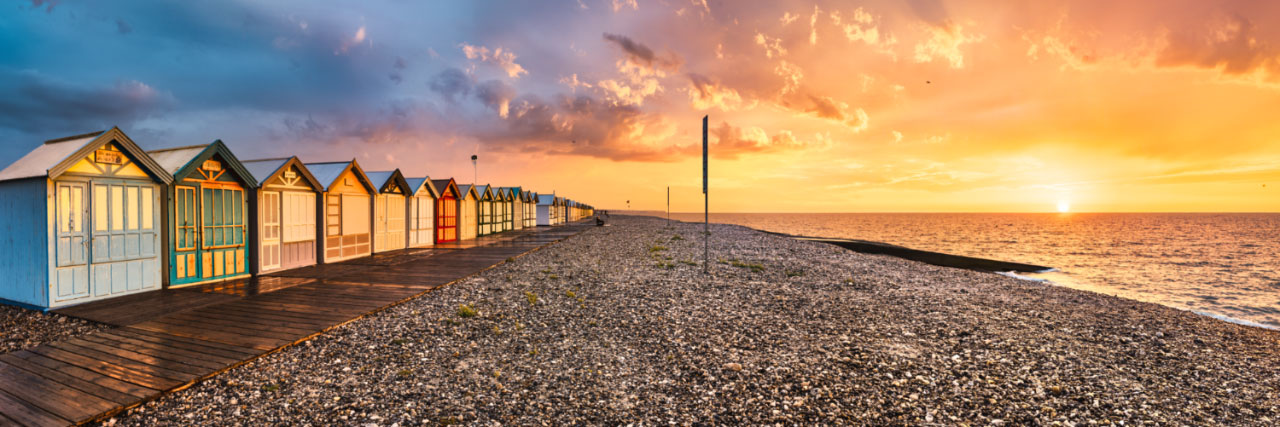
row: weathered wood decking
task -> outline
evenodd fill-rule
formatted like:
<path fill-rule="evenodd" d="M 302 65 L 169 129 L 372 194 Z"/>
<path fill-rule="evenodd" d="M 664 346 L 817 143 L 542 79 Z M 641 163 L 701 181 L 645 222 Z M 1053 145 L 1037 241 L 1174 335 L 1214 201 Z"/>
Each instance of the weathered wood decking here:
<path fill-rule="evenodd" d="M 168 392 L 179 390 L 231 368 L 312 337 L 334 327 L 440 287 L 547 244 L 582 231 L 586 226 L 580 223 L 557 227 L 518 230 L 469 242 L 424 249 L 408 249 L 335 264 L 314 266 L 249 279 L 185 288 L 163 290 L 60 309 L 55 312 L 110 324 L 115 328 L 0 356 L 0 425 L 73 425 L 104 418 Z"/>

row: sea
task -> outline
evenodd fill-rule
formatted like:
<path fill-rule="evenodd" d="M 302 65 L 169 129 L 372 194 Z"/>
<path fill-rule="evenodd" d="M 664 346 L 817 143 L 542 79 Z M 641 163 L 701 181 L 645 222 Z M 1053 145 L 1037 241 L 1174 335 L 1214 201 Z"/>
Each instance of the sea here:
<path fill-rule="evenodd" d="M 762 230 L 798 235 L 869 240 L 931 251 L 1048 266 L 1053 270 L 1039 273 L 1018 273 L 1016 277 L 1169 306 L 1232 322 L 1280 330 L 1280 213 L 858 213 L 836 214 L 711 213 L 710 222 L 736 224 Z M 671 219 L 701 223 L 703 213 L 671 213 Z M 667 214 L 647 212 L 643 214 L 663 217 Z"/>

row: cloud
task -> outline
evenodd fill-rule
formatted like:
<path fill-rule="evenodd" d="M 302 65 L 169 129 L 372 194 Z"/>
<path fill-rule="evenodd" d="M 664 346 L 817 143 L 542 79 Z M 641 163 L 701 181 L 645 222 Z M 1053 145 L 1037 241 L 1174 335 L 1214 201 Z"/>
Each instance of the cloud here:
<path fill-rule="evenodd" d="M 559 82 L 569 87 L 572 92 L 576 92 L 578 88 L 582 88 L 589 89 L 594 87 L 589 83 L 584 81 L 580 81 L 577 74 L 575 73 L 569 76 L 561 78 Z"/>
<path fill-rule="evenodd" d="M 636 106 L 607 102 L 585 94 L 571 95 L 557 95 L 550 102 L 533 95 L 523 95 L 512 101 L 510 115 L 499 123 L 475 123 L 469 132 L 486 144 L 488 149 L 529 153 L 539 153 L 561 155 L 576 155 L 620 161 L 669 162 L 696 156 L 694 144 L 672 145 L 668 142 L 675 133 L 675 129 L 663 115 L 645 112 Z"/>
<path fill-rule="evenodd" d="M 780 131 L 771 136 L 759 127 L 751 127 L 741 128 L 733 126 L 726 122 L 722 122 L 710 131 L 712 142 L 709 151 L 712 157 L 723 159 L 736 159 L 745 154 L 769 153 L 773 152 L 798 150 L 816 147 L 824 145 L 820 143 L 800 141 L 788 130 Z"/>
<path fill-rule="evenodd" d="M 774 71 L 777 75 L 782 77 L 784 84 L 780 92 L 783 95 L 794 93 L 799 89 L 803 76 L 802 70 L 796 65 L 783 60 L 776 66 Z"/>
<path fill-rule="evenodd" d="M 953 69 L 965 68 L 964 55 L 961 49 L 964 45 L 980 42 L 986 38 L 982 34 L 965 34 L 964 28 L 958 24 L 949 24 L 942 26 L 928 27 L 929 38 L 915 45 L 915 54 L 914 58 L 917 63 L 923 63 L 932 62 L 936 59 L 946 60 Z"/>
<path fill-rule="evenodd" d="M 687 91 L 690 97 L 692 108 L 699 110 L 704 110 L 712 108 L 718 108 L 724 111 L 736 110 L 743 106 L 743 100 L 737 90 L 725 87 L 718 82 L 699 74 L 692 73 L 688 74 L 690 81 L 690 86 Z"/>
<path fill-rule="evenodd" d="M 817 45 L 817 31 L 816 27 L 818 19 L 821 13 L 821 11 L 817 5 L 814 6 L 814 11 L 810 18 L 810 25 L 811 29 L 809 37 L 809 41 L 811 45 Z"/>
<path fill-rule="evenodd" d="M 628 83 L 624 81 L 610 79 L 598 81 L 596 86 L 607 94 L 608 99 L 612 102 L 639 106 L 642 105 L 645 99 L 656 94 L 663 90 L 657 79 L 653 78 L 642 78 L 633 83 Z"/>
<path fill-rule="evenodd" d="M 428 85 L 431 90 L 439 94 L 451 103 L 457 103 L 459 97 L 468 95 L 473 85 L 472 78 L 460 69 L 452 67 L 444 70 L 432 78 Z"/>
<path fill-rule="evenodd" d="M 669 53 L 659 56 L 652 49 L 641 43 L 635 41 L 625 36 L 607 33 L 603 33 L 603 39 L 620 48 L 624 52 L 626 60 L 630 61 L 635 64 L 652 69 L 675 70 L 679 68 L 682 62 L 680 58 L 673 53 Z"/>
<path fill-rule="evenodd" d="M 790 13 L 791 12 L 785 12 L 783 16 L 780 19 L 781 25 L 786 26 L 798 20 L 799 15 Z"/>
<path fill-rule="evenodd" d="M 17 71 L 0 67 L 0 126 L 37 134 L 49 134 L 54 136 L 86 131 L 118 125 L 125 126 L 146 118 L 160 115 L 177 105 L 177 100 L 170 94 L 135 80 L 123 80 L 107 85 L 91 85 L 54 79 L 34 71 Z"/>
<path fill-rule="evenodd" d="M 894 138 L 894 143 L 899 143 L 903 140 L 904 136 L 900 131 L 894 130 L 892 134 Z"/>
<path fill-rule="evenodd" d="M 1188 66 L 1220 70 L 1224 75 L 1239 75 L 1262 71 L 1274 77 L 1280 73 L 1280 49 L 1258 33 L 1255 24 L 1244 16 L 1234 14 L 1212 21 L 1204 27 L 1170 31 L 1165 40 L 1165 46 L 1157 52 L 1153 63 L 1160 67 L 1171 67 Z"/>
<path fill-rule="evenodd" d="M 840 28 L 848 41 L 853 42 L 861 42 L 869 46 L 875 47 L 878 51 L 889 55 L 896 60 L 897 56 L 891 49 L 897 42 L 896 38 L 882 32 L 874 17 L 860 6 L 855 10 L 847 23 L 844 16 L 837 10 L 830 13 L 833 24 Z"/>
<path fill-rule="evenodd" d="M 856 133 L 864 131 L 869 127 L 869 118 L 866 112 L 860 108 L 849 110 L 849 106 L 847 103 L 835 100 L 827 96 L 820 96 L 808 95 L 812 105 L 804 110 L 818 117 L 833 120 L 844 124 Z"/>
<path fill-rule="evenodd" d="M 618 12 L 625 7 L 629 7 L 633 10 L 638 10 L 637 0 L 612 0 L 612 7 L 614 12 Z"/>
<path fill-rule="evenodd" d="M 480 100 L 485 106 L 497 111 L 500 117 L 507 118 L 509 113 L 509 105 L 511 100 L 516 96 L 516 92 L 515 88 L 499 80 L 489 80 L 476 86 L 476 98 Z"/>
<path fill-rule="evenodd" d="M 496 48 L 491 51 L 488 47 L 471 45 L 463 42 L 460 47 L 468 60 L 477 60 L 494 65 L 500 68 L 511 78 L 518 78 L 524 74 L 528 74 L 527 70 L 515 61 L 517 57 L 514 53 L 501 47 Z"/>
<path fill-rule="evenodd" d="M 339 47 L 334 52 L 335 55 L 339 55 L 346 54 L 351 48 L 364 42 L 367 38 L 366 27 L 362 25 L 357 30 L 354 35 L 348 38 L 344 38 L 340 43 Z"/>
<path fill-rule="evenodd" d="M 403 80 L 402 71 L 407 68 L 407 64 L 403 57 L 397 56 L 394 61 L 392 67 L 393 71 L 389 73 L 388 78 L 398 84 L 402 83 Z"/>
<path fill-rule="evenodd" d="M 766 58 L 772 58 L 776 57 L 780 58 L 786 55 L 787 51 L 781 44 L 782 42 L 780 38 L 775 38 L 767 36 L 763 33 L 757 32 L 754 39 L 756 44 L 764 48 L 766 54 Z"/>

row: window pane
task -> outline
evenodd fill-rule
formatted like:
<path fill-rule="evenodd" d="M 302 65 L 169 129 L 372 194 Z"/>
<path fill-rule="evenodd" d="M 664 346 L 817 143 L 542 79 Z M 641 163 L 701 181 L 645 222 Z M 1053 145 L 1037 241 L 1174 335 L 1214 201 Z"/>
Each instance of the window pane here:
<path fill-rule="evenodd" d="M 123 217 L 124 210 L 123 205 L 123 187 L 119 186 L 111 186 L 111 228 L 113 231 L 122 230 L 124 224 Z"/>
<path fill-rule="evenodd" d="M 212 225 L 214 221 L 213 215 L 214 211 L 213 207 L 214 199 L 214 193 L 212 189 L 203 189 L 203 195 L 202 199 L 204 203 L 202 207 L 204 221 L 206 226 Z"/>
<path fill-rule="evenodd" d="M 71 187 L 61 185 L 58 189 L 58 225 L 57 229 L 62 232 L 65 232 L 74 230 L 73 220 L 71 217 L 71 208 L 70 199 Z"/>
<path fill-rule="evenodd" d="M 153 188 L 149 187 L 142 187 L 140 196 L 141 206 L 141 228 L 146 229 L 154 229 L 153 205 L 154 203 L 153 192 Z"/>
<path fill-rule="evenodd" d="M 138 187 L 131 186 L 126 188 L 126 197 L 125 201 L 126 213 L 125 211 L 127 229 L 132 230 L 139 229 L 138 206 L 140 202 L 138 195 Z"/>

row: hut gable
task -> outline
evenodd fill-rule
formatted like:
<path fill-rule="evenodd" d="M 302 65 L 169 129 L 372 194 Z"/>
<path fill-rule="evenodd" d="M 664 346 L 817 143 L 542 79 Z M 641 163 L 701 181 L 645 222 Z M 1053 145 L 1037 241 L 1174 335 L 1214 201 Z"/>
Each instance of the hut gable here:
<path fill-rule="evenodd" d="M 371 183 L 373 183 L 378 189 L 378 194 L 391 194 L 408 195 L 410 186 L 399 169 L 390 171 L 375 171 L 367 172 L 366 175 Z"/>
<path fill-rule="evenodd" d="M 423 177 L 421 178 L 406 178 L 406 182 L 408 183 L 409 195 L 417 197 L 428 196 L 438 199 L 441 195 L 441 193 L 433 183 L 440 180 L 433 180 L 428 177 Z"/>
<path fill-rule="evenodd" d="M 322 185 L 325 192 L 362 192 L 368 194 L 377 194 L 377 188 L 359 166 L 354 159 L 350 161 L 319 163 L 308 163 L 304 165 Z"/>
<path fill-rule="evenodd" d="M 255 187 L 258 181 L 241 163 L 221 140 L 216 140 L 210 144 L 155 150 L 148 152 L 161 166 L 173 176 L 175 181 L 187 180 L 236 182 L 247 187 Z"/>
<path fill-rule="evenodd" d="M 301 162 L 297 157 L 253 160 L 241 162 L 242 164 L 257 180 L 257 188 L 271 187 L 288 189 L 321 191 L 324 187 Z"/>
<path fill-rule="evenodd" d="M 435 187 L 440 198 L 447 197 L 459 198 L 461 193 L 455 181 L 451 178 L 449 179 L 443 179 L 431 180 L 433 187 Z"/>
<path fill-rule="evenodd" d="M 172 175 L 158 164 L 119 129 L 114 127 L 109 130 L 90 133 L 47 141 L 7 167 L 0 171 L 0 181 L 40 177 L 55 179 L 64 174 L 79 174 L 99 176 L 148 177 L 166 184 L 172 182 Z"/>

